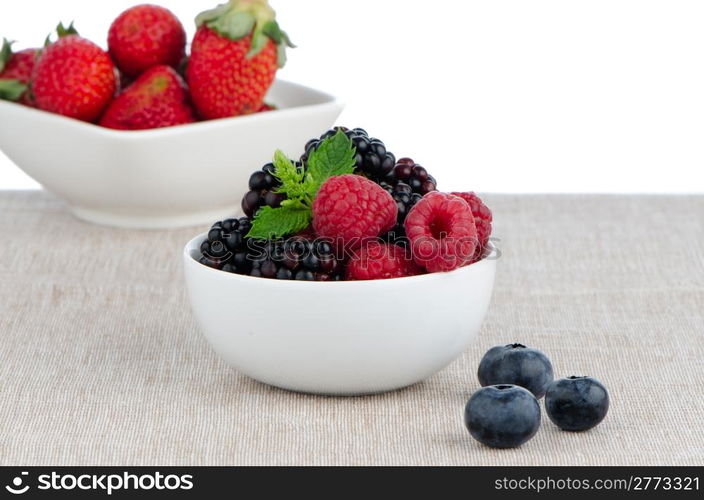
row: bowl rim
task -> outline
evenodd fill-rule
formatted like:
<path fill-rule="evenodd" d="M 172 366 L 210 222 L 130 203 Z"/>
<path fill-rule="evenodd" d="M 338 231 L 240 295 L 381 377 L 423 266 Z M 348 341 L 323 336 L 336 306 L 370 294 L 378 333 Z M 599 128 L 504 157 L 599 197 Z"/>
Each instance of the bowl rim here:
<path fill-rule="evenodd" d="M 200 121 L 192 123 L 154 129 L 142 130 L 117 130 L 104 127 L 97 124 L 57 114 L 9 101 L 0 100 L 0 106 L 15 107 L 31 114 L 35 113 L 57 123 L 63 123 L 108 137 L 133 140 L 183 134 L 196 128 L 201 131 L 205 131 L 237 123 L 245 126 L 254 121 L 265 121 L 292 114 L 299 113 L 303 110 L 315 110 L 331 107 L 345 107 L 344 101 L 332 94 L 299 83 L 281 79 L 278 79 L 273 83 L 316 93 L 323 102 L 312 104 L 276 109 L 270 111 L 231 117 Z"/>
<path fill-rule="evenodd" d="M 300 287 L 304 286 L 313 287 L 323 286 L 348 287 L 360 287 L 375 284 L 385 286 L 390 286 L 395 283 L 403 282 L 408 283 L 416 283 L 424 281 L 437 280 L 473 273 L 485 268 L 495 268 L 497 258 L 486 258 L 466 266 L 447 272 L 428 273 L 420 275 L 378 280 L 313 281 L 279 280 L 235 274 L 212 268 L 200 263 L 192 254 L 193 251 L 199 251 L 200 246 L 207 236 L 206 231 L 189 240 L 183 250 L 183 257 L 186 263 L 199 272 L 209 273 L 214 278 L 230 280 L 234 283 L 249 284 L 259 283 L 264 285 L 289 286 Z"/>

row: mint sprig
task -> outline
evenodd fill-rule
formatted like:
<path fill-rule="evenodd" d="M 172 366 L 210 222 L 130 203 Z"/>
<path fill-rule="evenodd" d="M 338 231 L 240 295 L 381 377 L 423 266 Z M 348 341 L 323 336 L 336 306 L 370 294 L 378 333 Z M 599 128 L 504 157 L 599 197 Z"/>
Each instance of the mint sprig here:
<path fill-rule="evenodd" d="M 263 207 L 258 211 L 253 221 L 252 227 L 246 237 L 257 239 L 275 239 L 304 230 L 312 222 L 312 204 L 321 186 L 331 177 L 354 173 L 356 149 L 343 131 L 339 130 L 336 134 L 322 141 L 316 150 L 309 155 L 307 173 L 300 169 L 281 151 L 276 152 L 273 159 L 274 169 L 273 175 L 282 183 L 277 192 L 286 195 L 287 199 L 283 201 L 280 208 Z"/>
<path fill-rule="evenodd" d="M 340 129 L 335 135 L 323 141 L 315 151 L 310 156 L 308 161 L 309 173 L 314 183 L 315 194 L 325 181 L 331 177 L 352 173 L 356 165 L 355 157 L 356 151 L 352 142 Z"/>

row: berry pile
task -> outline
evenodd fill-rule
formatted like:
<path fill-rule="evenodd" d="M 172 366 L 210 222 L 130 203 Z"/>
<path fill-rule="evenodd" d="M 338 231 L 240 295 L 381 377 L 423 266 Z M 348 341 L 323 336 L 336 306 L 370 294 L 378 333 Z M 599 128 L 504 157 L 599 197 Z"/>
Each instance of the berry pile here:
<path fill-rule="evenodd" d="M 270 241 L 257 241 L 252 246 L 250 276 L 288 280 L 311 281 L 338 281 L 342 278 L 340 262 L 335 258 L 332 246 L 324 240 L 318 240 L 312 241 L 303 237 L 293 237 L 293 238 Z"/>
<path fill-rule="evenodd" d="M 354 173 L 362 175 L 376 182 L 392 196 L 398 207 L 397 224 L 382 237 L 385 241 L 406 246 L 407 242 L 404 226 L 406 216 L 410 210 L 424 195 L 437 189 L 437 181 L 426 169 L 409 158 L 402 158 L 396 161 L 394 154 L 387 149 L 383 141 L 369 136 L 366 130 L 359 128 L 336 127 L 324 133 L 320 138 L 312 139 L 305 145 L 304 153 L 295 166 L 306 173 L 308 160 L 311 154 L 317 151 L 322 142 L 332 137 L 340 130 L 352 141 L 355 153 L 354 162 Z M 254 173 L 250 179 L 249 188 L 242 201 L 243 212 L 251 218 L 261 206 L 279 207 L 285 196 L 276 195 L 276 190 L 280 184 L 273 175 L 274 171 L 274 164 L 267 164 L 261 170 Z"/>
<path fill-rule="evenodd" d="M 396 159 L 381 140 L 369 136 L 365 129 L 338 127 L 308 142 L 300 159 L 294 162 L 278 151 L 272 161 L 250 175 L 248 190 L 241 201 L 245 218 L 215 223 L 202 247 L 202 263 L 229 272 L 273 279 L 320 281 L 391 279 L 432 272 L 450 271 L 484 258 L 491 230 L 492 213 L 474 193 L 442 193 L 437 191 L 437 182 L 425 168 L 409 158 Z"/>
<path fill-rule="evenodd" d="M 246 237 L 252 226 L 250 219 L 245 217 L 238 219 L 230 219 L 215 223 L 208 232 L 207 238 L 201 245 L 201 263 L 213 268 L 225 270 L 231 272 L 243 272 L 249 269 L 249 263 Z"/>
<path fill-rule="evenodd" d="M 197 30 L 187 55 L 186 31 L 178 18 L 168 9 L 154 5 L 137 5 L 120 14 L 109 27 L 107 51 L 79 35 L 73 25 L 66 28 L 60 23 L 57 29 L 58 40 L 52 42 L 48 37 L 46 47 L 13 53 L 10 42 L 5 40 L 0 51 L 0 99 L 11 100 L 46 111 L 120 130 L 139 130 L 174 126 L 205 120 L 269 111 L 275 108 L 263 102 L 277 72 L 285 62 L 285 47 L 294 47 L 277 23 L 275 13 L 266 0 L 230 0 L 214 9 L 200 13 L 196 19 Z"/>
<path fill-rule="evenodd" d="M 585 431 L 599 424 L 607 415 L 609 404 L 609 396 L 604 386 L 594 378 L 573 376 L 554 381 L 552 363 L 545 354 L 540 351 L 518 343 L 496 346 L 485 353 L 479 365 L 478 377 L 482 387 L 471 396 L 465 407 L 465 424 L 471 435 L 480 442 L 493 448 L 514 448 L 530 440 L 538 431 L 541 421 L 538 399 L 545 396 L 545 408 L 550 419 L 560 428 L 567 431 Z"/>
<path fill-rule="evenodd" d="M 248 238 L 247 235 L 252 227 L 251 219 L 245 217 L 238 219 L 230 219 L 215 223 L 209 231 L 206 239 L 201 245 L 201 263 L 210 267 L 232 273 L 274 279 L 312 281 L 337 281 L 342 279 L 342 268 L 330 243 L 321 239 L 313 241 L 303 236 L 294 236 L 286 239 L 266 240 Z"/>

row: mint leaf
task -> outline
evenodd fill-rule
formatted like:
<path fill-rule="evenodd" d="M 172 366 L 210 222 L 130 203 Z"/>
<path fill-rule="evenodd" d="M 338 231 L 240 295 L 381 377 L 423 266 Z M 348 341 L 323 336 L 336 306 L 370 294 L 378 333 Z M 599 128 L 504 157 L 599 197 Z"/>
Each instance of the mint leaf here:
<path fill-rule="evenodd" d="M 251 229 L 247 235 L 249 238 L 270 240 L 278 238 L 304 230 L 309 226 L 312 218 L 310 207 L 300 202 L 293 200 L 286 200 L 280 208 L 274 208 L 267 206 L 262 207 L 257 213 Z"/>
<path fill-rule="evenodd" d="M 356 151 L 350 139 L 340 130 L 333 136 L 322 141 L 316 150 L 309 155 L 307 173 L 301 170 L 280 150 L 276 151 L 273 161 L 274 167 L 273 175 L 282 183 L 276 192 L 286 195 L 287 199 L 282 202 L 279 208 L 265 206 L 258 210 L 254 218 L 252 228 L 246 237 L 257 239 L 271 239 L 278 238 L 301 231 L 309 226 L 312 220 L 312 203 L 319 189 L 330 177 L 353 173 L 356 164 L 355 159 Z"/>
<path fill-rule="evenodd" d="M 345 134 L 341 129 L 333 136 L 323 141 L 315 151 L 311 153 L 308 162 L 308 172 L 313 180 L 314 190 L 313 197 L 325 181 L 334 176 L 338 176 L 346 174 L 352 174 L 356 165 L 355 158 L 356 153 L 353 143 Z"/>
<path fill-rule="evenodd" d="M 24 94 L 28 89 L 28 85 L 23 83 L 18 80 L 10 79 L 2 79 L 0 82 L 0 99 L 5 100 L 14 101 L 18 101 Z"/>
<path fill-rule="evenodd" d="M 307 196 L 309 189 L 304 183 L 305 175 L 303 171 L 299 171 L 291 160 L 287 158 L 283 151 L 277 150 L 274 157 L 273 161 L 275 168 L 274 176 L 281 182 L 281 186 L 277 190 L 277 192 L 287 195 L 288 198 L 299 198 Z"/>

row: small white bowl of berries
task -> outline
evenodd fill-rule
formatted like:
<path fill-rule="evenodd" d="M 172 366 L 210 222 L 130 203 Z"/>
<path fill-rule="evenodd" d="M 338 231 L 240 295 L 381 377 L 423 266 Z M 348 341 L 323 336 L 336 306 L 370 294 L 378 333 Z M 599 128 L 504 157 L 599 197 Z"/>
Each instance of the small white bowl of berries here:
<path fill-rule="evenodd" d="M 233 210 L 237 205 L 251 168 L 266 161 L 276 146 L 294 155 L 305 139 L 334 124 L 344 105 L 331 95 L 304 86 L 274 79 L 291 43 L 266 0 L 231 0 L 196 17 L 197 32 L 188 46 L 184 26 L 170 10 L 154 5 L 137 5 L 118 15 L 107 32 L 107 50 L 80 35 L 74 26 L 58 25 L 57 34 L 44 47 L 14 51 L 11 42 L 4 40 L 0 49 L 0 148 L 14 163 L 48 190 L 66 200 L 76 217 L 100 224 L 134 228 L 163 228 L 204 224 Z"/>
<path fill-rule="evenodd" d="M 302 392 L 333 395 L 355 395 L 388 391 L 414 384 L 438 372 L 458 356 L 477 335 L 490 303 L 497 258 L 491 246 L 492 213 L 476 194 L 468 192 L 442 193 L 427 170 L 408 158 L 397 159 L 379 140 L 370 137 L 365 130 L 339 127 L 308 143 L 302 157 L 295 162 L 278 150 L 272 161 L 250 176 L 249 189 L 242 202 L 244 217 L 222 220 L 186 244 L 183 254 L 187 289 L 194 315 L 208 342 L 225 362 L 247 376 L 277 387 Z"/>

